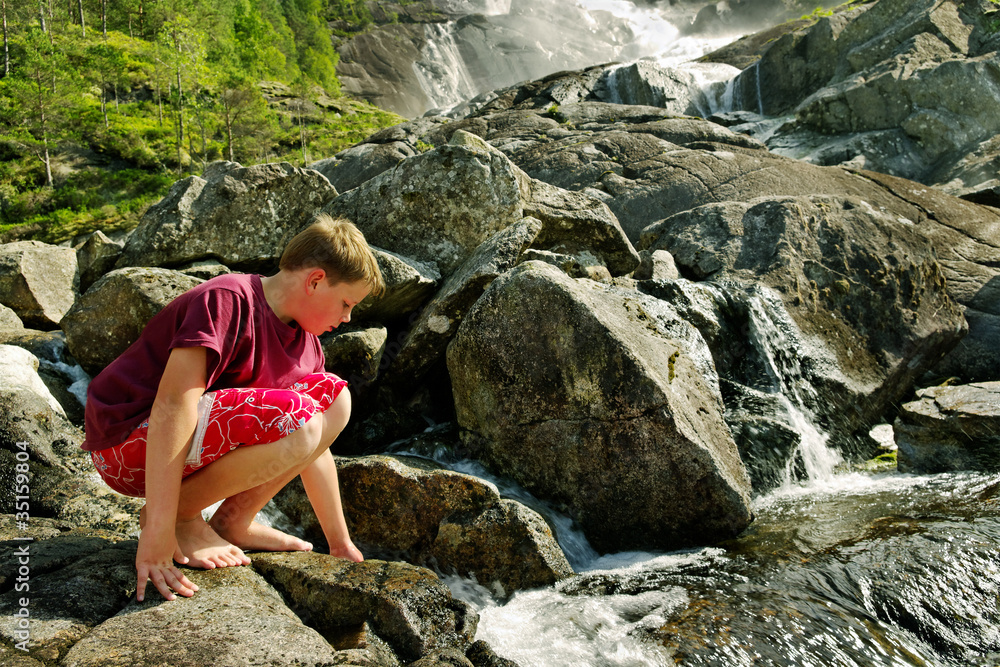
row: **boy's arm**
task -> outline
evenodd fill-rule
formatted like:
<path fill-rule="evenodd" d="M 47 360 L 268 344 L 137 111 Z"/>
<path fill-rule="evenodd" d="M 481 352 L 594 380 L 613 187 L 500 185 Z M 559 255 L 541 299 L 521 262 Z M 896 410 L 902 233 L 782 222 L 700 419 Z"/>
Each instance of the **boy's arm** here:
<path fill-rule="evenodd" d="M 206 349 L 201 347 L 172 349 L 158 388 L 150 416 L 146 452 L 146 491 L 145 524 L 140 534 L 136 559 L 137 579 L 137 600 L 143 600 L 148 578 L 166 600 L 175 599 L 171 589 L 182 595 L 191 596 L 197 589 L 173 563 L 175 557 L 181 563 L 187 562 L 187 557 L 178 550 L 175 533 L 182 474 L 187 451 L 197 425 L 197 404 L 206 388 Z"/>
<path fill-rule="evenodd" d="M 301 472 L 300 476 L 308 497 L 329 545 L 331 555 L 358 562 L 363 560 L 362 554 L 351 541 L 342 506 L 336 464 L 331 453 L 328 449 Z"/>

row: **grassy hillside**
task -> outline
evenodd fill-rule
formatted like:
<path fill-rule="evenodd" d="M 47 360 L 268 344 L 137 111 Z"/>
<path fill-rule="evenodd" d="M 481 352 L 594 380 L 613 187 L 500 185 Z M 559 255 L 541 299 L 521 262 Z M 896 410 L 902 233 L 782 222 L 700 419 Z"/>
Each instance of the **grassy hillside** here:
<path fill-rule="evenodd" d="M 363 139 L 377 129 L 403 121 L 397 115 L 340 96 L 327 20 L 364 20 L 363 3 L 352 0 L 128 0 L 22 1 L 1 0 L 5 45 L 0 82 L 0 242 L 29 237 L 57 243 L 94 229 L 114 230 L 134 227 L 149 204 L 159 199 L 176 179 L 199 171 L 212 160 L 231 159 L 245 165 L 282 160 L 302 165 L 330 155 Z"/>

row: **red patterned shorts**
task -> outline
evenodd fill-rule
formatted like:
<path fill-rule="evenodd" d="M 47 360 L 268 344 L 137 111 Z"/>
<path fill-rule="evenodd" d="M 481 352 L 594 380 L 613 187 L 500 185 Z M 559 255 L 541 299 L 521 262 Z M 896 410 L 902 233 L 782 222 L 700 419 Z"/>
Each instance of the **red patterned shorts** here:
<path fill-rule="evenodd" d="M 199 402 L 199 421 L 183 470 L 184 478 L 238 447 L 272 443 L 292 433 L 316 414 L 325 412 L 348 383 L 331 373 L 317 373 L 306 377 L 286 389 L 231 388 L 205 393 Z M 145 497 L 145 461 L 148 420 L 141 424 L 119 445 L 90 453 L 95 467 L 106 483 L 117 492 L 130 496 Z"/>

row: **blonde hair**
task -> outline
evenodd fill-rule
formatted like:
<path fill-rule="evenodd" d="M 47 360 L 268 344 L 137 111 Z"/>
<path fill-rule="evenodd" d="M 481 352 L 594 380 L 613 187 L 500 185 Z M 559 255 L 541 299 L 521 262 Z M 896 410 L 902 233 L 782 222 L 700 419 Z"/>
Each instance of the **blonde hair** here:
<path fill-rule="evenodd" d="M 361 231 L 351 222 L 342 218 L 335 218 L 325 213 L 319 213 L 307 228 L 297 234 L 284 249 L 279 264 L 279 269 L 292 271 L 304 268 L 322 268 L 326 273 L 330 284 L 341 282 L 364 282 L 371 290 L 372 296 L 381 296 L 385 290 L 385 284 L 376 260 Z"/>

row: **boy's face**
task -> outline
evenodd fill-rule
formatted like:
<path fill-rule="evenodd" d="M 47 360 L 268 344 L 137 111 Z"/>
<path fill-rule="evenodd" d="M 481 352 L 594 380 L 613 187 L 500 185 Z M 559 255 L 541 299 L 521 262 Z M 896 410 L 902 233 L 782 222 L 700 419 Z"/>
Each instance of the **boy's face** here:
<path fill-rule="evenodd" d="M 371 290 L 365 282 L 339 282 L 332 285 L 324 278 L 314 283 L 306 311 L 297 321 L 304 330 L 317 335 L 331 331 L 343 323 L 349 322 L 352 309 L 366 297 Z"/>

